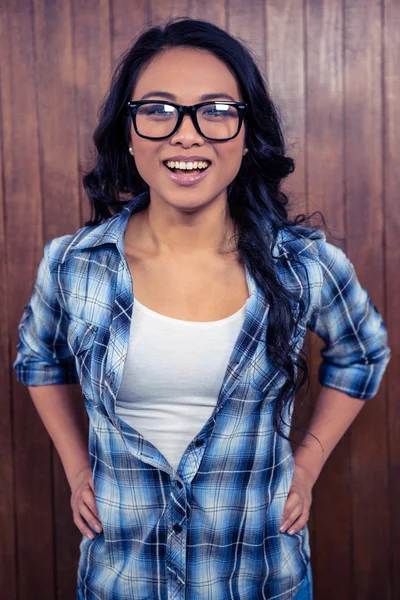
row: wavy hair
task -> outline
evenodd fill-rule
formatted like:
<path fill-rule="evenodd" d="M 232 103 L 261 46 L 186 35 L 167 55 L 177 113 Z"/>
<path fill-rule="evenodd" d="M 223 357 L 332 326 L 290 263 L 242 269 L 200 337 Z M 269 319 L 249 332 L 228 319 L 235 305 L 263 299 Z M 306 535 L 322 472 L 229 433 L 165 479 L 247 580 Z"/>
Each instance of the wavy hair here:
<path fill-rule="evenodd" d="M 306 235 L 310 229 L 293 227 L 310 218 L 301 213 L 293 221 L 288 218 L 287 206 L 289 199 L 280 188 L 282 180 L 295 170 L 294 160 L 285 154 L 285 146 L 277 110 L 267 90 L 267 86 L 251 53 L 242 42 L 214 24 L 206 21 L 187 18 L 169 20 L 164 26 L 155 26 L 142 32 L 119 60 L 113 74 L 109 90 L 101 107 L 99 122 L 92 137 L 97 151 L 96 165 L 83 176 L 83 184 L 91 206 L 91 218 L 84 226 L 96 225 L 120 211 L 132 197 L 149 190 L 149 186 L 141 177 L 128 150 L 130 135 L 130 118 L 125 108 L 141 72 L 153 57 L 170 48 L 183 47 L 207 50 L 221 60 L 236 76 L 244 100 L 249 106 L 245 116 L 246 128 L 246 145 L 250 151 L 244 157 L 238 174 L 227 188 L 228 211 L 237 231 L 237 248 L 240 257 L 261 289 L 270 307 L 266 337 L 266 350 L 269 358 L 286 379 L 275 401 L 273 416 L 274 431 L 286 439 L 290 440 L 281 430 L 280 423 L 284 422 L 283 411 L 292 407 L 296 393 L 309 379 L 306 356 L 303 352 L 294 353 L 292 340 L 298 324 L 307 310 L 307 300 L 286 289 L 279 280 L 275 268 L 275 261 L 287 261 L 287 255 L 277 257 L 272 254 L 279 228 L 292 228 L 292 235 Z M 264 227 L 266 215 L 270 226 Z M 294 256 L 289 259 L 300 263 Z"/>

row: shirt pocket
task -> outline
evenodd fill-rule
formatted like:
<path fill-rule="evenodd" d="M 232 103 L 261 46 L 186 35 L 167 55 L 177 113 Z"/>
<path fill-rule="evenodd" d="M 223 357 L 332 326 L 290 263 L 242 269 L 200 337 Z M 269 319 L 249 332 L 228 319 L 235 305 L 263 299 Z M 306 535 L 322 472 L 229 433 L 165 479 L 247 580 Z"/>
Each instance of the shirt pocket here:
<path fill-rule="evenodd" d="M 248 368 L 249 382 L 252 388 L 263 398 L 270 400 L 275 398 L 279 389 L 284 385 L 286 378 L 282 372 L 273 364 L 269 356 L 264 356 L 265 350 L 263 346 L 262 348 L 252 360 Z"/>
<path fill-rule="evenodd" d="M 95 325 L 73 316 L 70 320 L 67 333 L 67 342 L 72 355 L 75 357 L 75 366 L 82 390 L 83 394 L 89 398 L 93 398 L 93 383 L 92 379 L 93 351 L 93 347 L 98 329 L 99 328 Z"/>
<path fill-rule="evenodd" d="M 265 349 L 265 344 L 260 344 L 250 362 L 249 369 L 250 383 L 251 387 L 257 390 L 261 396 L 270 399 L 274 399 L 279 391 L 287 381 L 287 377 L 280 368 L 274 365 L 271 358 Z M 303 320 L 297 325 L 292 333 L 290 342 L 293 362 L 297 362 L 301 350 L 303 346 L 305 336 L 307 331 Z"/>

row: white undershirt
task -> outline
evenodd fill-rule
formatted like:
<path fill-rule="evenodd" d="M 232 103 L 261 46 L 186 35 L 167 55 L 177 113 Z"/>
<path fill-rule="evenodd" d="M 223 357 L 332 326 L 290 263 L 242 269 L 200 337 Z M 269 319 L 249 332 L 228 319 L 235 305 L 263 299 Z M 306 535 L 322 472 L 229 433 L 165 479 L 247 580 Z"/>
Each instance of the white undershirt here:
<path fill-rule="evenodd" d="M 133 309 L 128 350 L 122 380 L 116 401 L 116 414 L 130 425 L 158 448 L 176 471 L 184 451 L 211 415 L 215 407 L 231 353 L 244 321 L 247 303 L 234 314 L 218 321 L 204 322 L 185 321 L 165 316 L 148 308 L 135 299 Z"/>

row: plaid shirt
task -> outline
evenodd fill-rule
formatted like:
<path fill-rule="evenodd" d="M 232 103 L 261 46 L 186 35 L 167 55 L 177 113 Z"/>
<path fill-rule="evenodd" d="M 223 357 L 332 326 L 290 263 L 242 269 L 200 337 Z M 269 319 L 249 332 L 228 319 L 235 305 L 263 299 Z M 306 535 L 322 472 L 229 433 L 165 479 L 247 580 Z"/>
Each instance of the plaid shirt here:
<path fill-rule="evenodd" d="M 56 238 L 45 245 L 33 293 L 19 324 L 18 355 L 13 365 L 19 381 L 26 385 L 80 383 L 89 419 L 88 447 L 93 476 L 96 502 L 103 530 L 91 540 L 82 535 L 77 582 L 77 598 L 111 600 L 220 600 L 293 599 L 306 574 L 310 559 L 309 533 L 306 525 L 294 536 L 279 532 L 280 521 L 295 467 L 289 442 L 272 431 L 273 404 L 285 380 L 264 351 L 269 304 L 246 267 L 247 282 L 251 293 L 244 322 L 233 349 L 213 414 L 187 447 L 175 472 L 159 449 L 116 415 L 115 404 L 126 358 L 134 299 L 132 281 L 124 253 L 124 235 L 130 216 L 148 204 L 148 191 L 130 201 L 121 212 L 96 226 L 83 227 L 74 234 Z M 307 326 L 324 340 L 318 381 L 362 400 L 375 396 L 390 356 L 385 325 L 356 276 L 353 266 L 341 250 L 327 242 L 323 232 L 297 226 L 292 230 L 280 230 L 273 250 L 276 272 L 285 287 L 307 300 L 309 309 L 293 335 L 295 352 L 300 351 Z M 286 409 L 284 434 L 290 434 L 290 416 Z"/>

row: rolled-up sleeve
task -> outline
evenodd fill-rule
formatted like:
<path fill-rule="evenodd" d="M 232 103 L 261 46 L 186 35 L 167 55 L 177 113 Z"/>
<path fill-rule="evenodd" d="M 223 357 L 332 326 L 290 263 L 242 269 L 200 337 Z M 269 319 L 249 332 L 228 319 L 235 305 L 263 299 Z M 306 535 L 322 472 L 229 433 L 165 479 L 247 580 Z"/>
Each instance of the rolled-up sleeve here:
<path fill-rule="evenodd" d="M 318 262 L 322 271 L 322 283 L 320 300 L 312 314 L 307 326 L 323 340 L 324 346 L 321 350 L 322 361 L 319 368 L 319 381 L 321 385 L 334 388 L 358 399 L 369 399 L 376 395 L 391 354 L 387 338 L 387 331 L 380 313 L 373 304 L 366 290 L 360 285 L 353 265 L 342 250 L 323 239 L 319 246 Z"/>
<path fill-rule="evenodd" d="M 79 381 L 76 371 L 74 358 L 67 343 L 67 335 L 68 317 L 62 309 L 55 293 L 49 268 L 49 260 L 48 253 L 51 245 L 51 241 L 44 246 L 44 254 L 39 265 L 33 292 L 23 314 L 18 327 L 19 337 L 16 347 L 18 352 L 13 367 L 16 372 L 17 380 L 25 385 L 33 386 L 72 383 L 78 383 Z"/>

